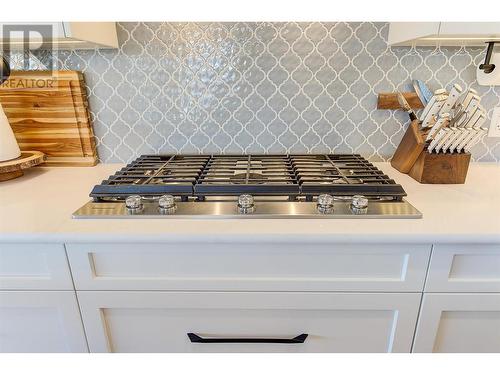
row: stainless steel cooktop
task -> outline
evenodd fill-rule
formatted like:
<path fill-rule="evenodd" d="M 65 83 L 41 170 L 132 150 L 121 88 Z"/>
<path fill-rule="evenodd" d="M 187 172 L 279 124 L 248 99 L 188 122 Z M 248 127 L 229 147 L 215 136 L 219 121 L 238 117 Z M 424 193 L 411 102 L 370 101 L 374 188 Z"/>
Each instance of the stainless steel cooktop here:
<path fill-rule="evenodd" d="M 358 154 L 334 155 L 146 155 L 139 158 L 94 187 L 90 195 L 94 199 L 73 213 L 73 218 L 274 218 L 421 218 L 422 214 L 402 198 L 407 195 L 401 186 Z"/>

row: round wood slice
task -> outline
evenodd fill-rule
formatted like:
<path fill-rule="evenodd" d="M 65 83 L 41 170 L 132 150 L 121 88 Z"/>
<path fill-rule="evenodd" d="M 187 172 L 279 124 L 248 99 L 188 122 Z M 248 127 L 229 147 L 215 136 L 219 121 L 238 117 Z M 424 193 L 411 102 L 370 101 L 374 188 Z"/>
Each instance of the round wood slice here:
<path fill-rule="evenodd" d="M 45 161 L 45 156 L 42 152 L 38 151 L 22 151 L 21 156 L 15 159 L 9 160 L 8 161 L 0 162 L 0 181 L 4 181 L 19 177 L 23 175 L 23 169 L 27 169 L 42 163 Z"/>

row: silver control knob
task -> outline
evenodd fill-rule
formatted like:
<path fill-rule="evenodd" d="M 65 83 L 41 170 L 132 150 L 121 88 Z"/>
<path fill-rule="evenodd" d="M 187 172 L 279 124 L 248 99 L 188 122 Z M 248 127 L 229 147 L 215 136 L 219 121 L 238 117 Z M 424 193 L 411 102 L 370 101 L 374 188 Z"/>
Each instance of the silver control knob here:
<path fill-rule="evenodd" d="M 368 204 L 368 200 L 365 196 L 361 195 L 354 195 L 352 198 L 352 200 L 351 205 L 356 208 L 367 208 Z"/>
<path fill-rule="evenodd" d="M 321 194 L 318 196 L 317 203 L 317 208 L 320 213 L 325 213 L 323 214 L 332 213 L 334 210 L 334 198 L 332 195 L 328 194 Z"/>
<path fill-rule="evenodd" d="M 362 214 L 367 212 L 368 202 L 368 198 L 362 195 L 354 195 L 352 198 L 351 205 L 351 209 L 354 213 L 358 214 Z"/>
<path fill-rule="evenodd" d="M 132 213 L 137 213 L 143 210 L 143 208 L 142 197 L 138 195 L 133 195 L 128 197 L 127 197 L 125 201 L 125 205 L 129 212 Z"/>
<path fill-rule="evenodd" d="M 254 212 L 255 209 L 254 200 L 253 196 L 248 194 L 243 194 L 238 197 L 238 206 L 239 212 L 245 214 Z"/>
<path fill-rule="evenodd" d="M 163 195 L 158 199 L 159 210 L 161 214 L 171 214 L 175 212 L 177 207 L 175 201 L 175 199 L 173 195 Z"/>

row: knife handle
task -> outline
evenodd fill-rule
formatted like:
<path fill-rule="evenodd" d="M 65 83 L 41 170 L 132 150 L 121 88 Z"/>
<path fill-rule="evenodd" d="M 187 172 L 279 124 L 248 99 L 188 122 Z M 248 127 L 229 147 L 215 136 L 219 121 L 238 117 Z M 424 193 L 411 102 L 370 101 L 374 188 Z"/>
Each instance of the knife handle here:
<path fill-rule="evenodd" d="M 460 85 L 456 84 L 455 83 L 449 93 L 447 98 L 441 109 L 439 114 L 445 113 L 446 112 L 450 112 L 451 110 L 455 105 L 457 101 L 463 90 L 462 89 Z"/>

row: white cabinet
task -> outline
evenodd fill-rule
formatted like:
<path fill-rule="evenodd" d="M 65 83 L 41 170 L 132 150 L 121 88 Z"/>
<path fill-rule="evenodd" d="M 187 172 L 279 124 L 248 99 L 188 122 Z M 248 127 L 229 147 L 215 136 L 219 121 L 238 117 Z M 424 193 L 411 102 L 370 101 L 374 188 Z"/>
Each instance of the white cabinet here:
<path fill-rule="evenodd" d="M 85 291 L 78 294 L 83 319 L 91 352 L 317 352 L 410 352 L 421 295 L 417 293 L 350 293 L 280 293 L 262 292 L 258 293 L 212 292 L 133 292 Z M 219 343 L 192 343 L 188 337 L 188 333 L 193 333 L 204 339 L 289 339 L 302 334 L 308 335 L 303 343 Z"/>
<path fill-rule="evenodd" d="M 435 45 L 450 46 L 466 45 L 477 46 L 485 46 L 485 42 L 489 41 L 500 40 L 500 22 L 394 22 L 389 24 L 388 44 L 392 46 L 409 46 L 413 45 L 422 46 L 437 46 Z"/>
<path fill-rule="evenodd" d="M 74 291 L 0 291 L 0 352 L 87 352 L 88 350 Z"/>
<path fill-rule="evenodd" d="M 420 40 L 439 33 L 439 22 L 392 22 L 389 24 L 388 43 L 391 46 L 400 46 L 416 44 L 416 40 Z"/>
<path fill-rule="evenodd" d="M 37 23 L 29 22 L 0 23 L 0 45 L 8 44 L 11 49 L 24 49 L 23 35 L 29 35 L 29 47 L 35 49 L 39 48 L 42 42 L 50 42 L 50 46 L 46 46 L 42 48 L 69 49 L 117 48 L 118 48 L 118 40 L 115 22 L 41 22 Z"/>
<path fill-rule="evenodd" d="M 440 25 L 439 35 L 442 37 L 450 37 L 469 39 L 475 38 L 496 39 L 500 38 L 500 22 L 441 22 Z"/>
<path fill-rule="evenodd" d="M 66 248 L 77 290 L 179 290 L 296 291 L 341 291 L 422 292 L 431 246 L 427 245 L 379 244 L 356 245 L 350 244 L 319 244 L 297 243 L 293 244 L 265 243 L 256 244 L 234 243 L 205 244 L 189 243 L 168 244 L 112 243 L 91 243 L 87 244 L 67 244 Z"/>
<path fill-rule="evenodd" d="M 0 289 L 49 290 L 74 290 L 73 285 L 64 247 L 62 244 L 36 244 L 28 243 L 24 244 L 0 243 Z"/>
<path fill-rule="evenodd" d="M 500 352 L 500 294 L 438 294 L 430 293 L 424 295 L 414 345 L 413 352 Z"/>
<path fill-rule="evenodd" d="M 159 352 L 408 352 L 412 350 L 416 352 L 500 352 L 500 244 L 437 244 L 432 247 L 425 244 L 272 243 L 179 243 L 140 243 L 0 244 L 0 351 L 86 352 Z M 188 332 L 196 335 L 207 342 L 191 342 Z M 307 333 L 304 342 L 288 340 Z M 244 342 L 255 338 L 262 342 Z"/>
<path fill-rule="evenodd" d="M 500 244 L 483 245 L 483 244 L 448 244 L 444 245 L 434 245 L 425 288 L 425 292 L 500 292 Z"/>

